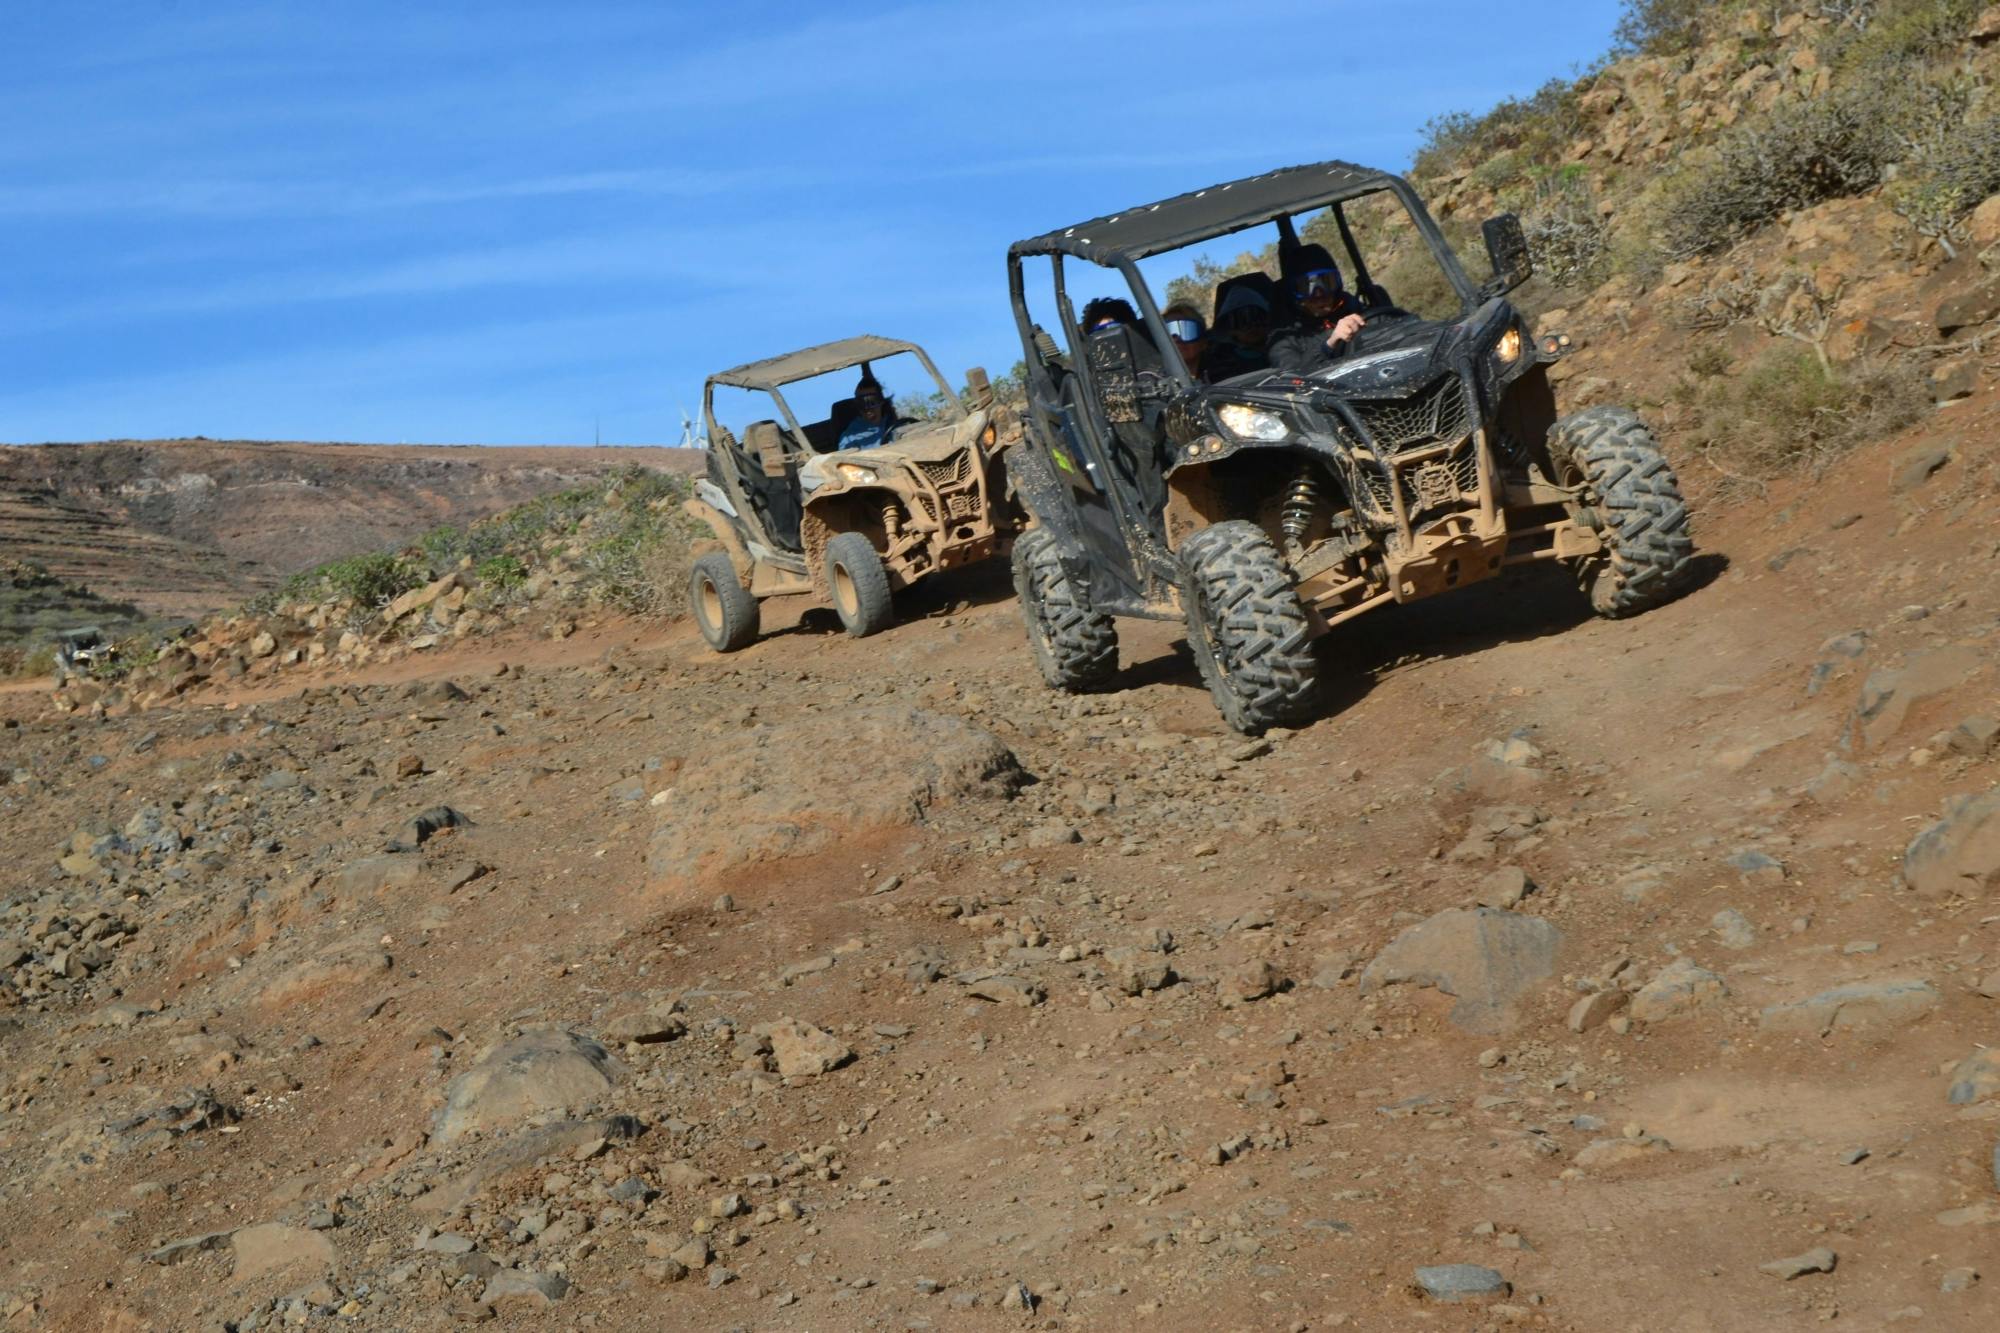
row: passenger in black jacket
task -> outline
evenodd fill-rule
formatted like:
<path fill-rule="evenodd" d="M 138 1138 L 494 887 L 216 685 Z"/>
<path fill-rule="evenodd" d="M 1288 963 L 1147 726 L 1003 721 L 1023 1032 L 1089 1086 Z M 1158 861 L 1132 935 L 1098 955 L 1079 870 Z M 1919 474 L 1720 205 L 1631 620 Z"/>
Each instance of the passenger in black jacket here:
<path fill-rule="evenodd" d="M 1298 319 L 1272 335 L 1267 348 L 1272 369 L 1296 375 L 1308 375 L 1351 353 L 1366 320 L 1345 287 L 1339 269 L 1323 246 L 1314 244 L 1301 245 L 1287 260 L 1288 280 L 1299 310 Z"/>

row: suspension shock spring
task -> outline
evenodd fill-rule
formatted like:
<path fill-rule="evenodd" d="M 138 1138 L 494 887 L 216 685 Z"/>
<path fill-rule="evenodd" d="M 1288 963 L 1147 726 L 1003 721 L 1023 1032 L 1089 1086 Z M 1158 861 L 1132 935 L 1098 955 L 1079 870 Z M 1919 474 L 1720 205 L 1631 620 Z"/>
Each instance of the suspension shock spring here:
<path fill-rule="evenodd" d="M 1288 544 L 1294 546 L 1302 545 L 1324 500 L 1317 468 L 1310 462 L 1301 463 L 1298 473 L 1290 484 L 1281 511 L 1281 530 Z"/>
<path fill-rule="evenodd" d="M 885 502 L 882 511 L 882 521 L 885 537 L 888 544 L 893 545 L 901 536 L 901 511 L 894 502 Z"/>

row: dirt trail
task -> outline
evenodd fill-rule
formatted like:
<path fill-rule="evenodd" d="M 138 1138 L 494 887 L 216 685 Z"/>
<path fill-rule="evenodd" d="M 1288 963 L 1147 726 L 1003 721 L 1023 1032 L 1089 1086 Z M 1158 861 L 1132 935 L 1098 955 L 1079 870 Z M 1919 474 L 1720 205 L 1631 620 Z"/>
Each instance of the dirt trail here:
<path fill-rule="evenodd" d="M 1824 1322 L 1978 1329 L 2000 1320 L 1991 1267 L 2000 1079 L 1947 1074 L 1993 1031 L 2000 921 L 1988 899 L 1921 899 L 1897 882 L 1903 850 L 1952 795 L 1992 789 L 1996 758 L 1952 729 L 1995 712 L 2000 534 L 1984 397 L 1953 413 L 1954 461 L 1905 494 L 1881 482 L 1913 436 L 1747 507 L 1698 511 L 1704 582 L 1680 602 L 1629 623 L 1586 620 L 1560 579 L 1526 579 L 1360 622 L 1336 641 L 1335 707 L 1314 726 L 1252 744 L 1223 730 L 1170 626 L 1125 624 L 1119 690 L 1070 700 L 1036 682 L 1002 571 L 972 571 L 907 605 L 904 625 L 857 643 L 793 608 L 768 608 L 766 639 L 721 659 L 684 631 L 617 621 L 402 660 L 386 670 L 101 722 L 45 716 L 33 695 L 5 695 L 0 830 L 11 848 L 0 947 L 15 950 L 0 1108 L 0 1314 L 46 1328 L 440 1327 L 493 1312 L 504 1326 L 643 1328 L 1789 1328 Z M 486 1050 L 545 1024 L 604 1040 L 615 1073 L 573 1076 L 528 1120 L 464 1092 Z M 1507 1287 L 1462 1306 L 1418 1289 L 1419 1267 L 1490 1268 Z M 413 816 L 442 804 L 473 821 L 385 855 Z M 1468 921 L 1511 932 L 1508 946 L 1409 935 Z M 1834 1263 L 1788 1280 L 1759 1267 L 1822 1247 Z M 465 1102 L 487 1128 L 449 1140 L 439 1111 Z"/>

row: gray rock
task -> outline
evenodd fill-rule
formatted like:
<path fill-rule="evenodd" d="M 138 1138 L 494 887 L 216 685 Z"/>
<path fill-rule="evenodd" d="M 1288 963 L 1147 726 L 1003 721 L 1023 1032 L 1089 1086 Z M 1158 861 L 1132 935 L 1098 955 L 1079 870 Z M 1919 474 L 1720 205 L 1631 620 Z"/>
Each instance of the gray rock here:
<path fill-rule="evenodd" d="M 1656 1023 L 1696 1011 L 1727 996 L 1728 990 L 1721 976 L 1700 967 L 1689 958 L 1678 958 L 1663 969 L 1634 995 L 1631 1006 L 1631 1016 L 1643 1022 Z"/>
<path fill-rule="evenodd" d="M 1104 962 L 1113 982 L 1123 994 L 1137 996 L 1147 991 L 1163 989 L 1172 981 L 1174 974 L 1164 955 L 1158 952 L 1122 946 L 1105 951 Z"/>
<path fill-rule="evenodd" d="M 1365 995 L 1390 984 L 1430 985 L 1459 999 L 1450 1016 L 1453 1023 L 1475 1033 L 1498 1033 L 1512 1027 L 1514 1002 L 1555 973 L 1563 935 L 1553 924 L 1535 917 L 1485 908 L 1447 910 L 1399 934 L 1365 969 L 1358 983 Z"/>
<path fill-rule="evenodd" d="M 1909 979 L 1840 986 L 1801 1000 L 1765 1007 L 1759 1019 L 1763 1030 L 1824 1037 L 1836 1031 L 1878 1031 L 1902 1028 L 1925 1017 L 1942 1003 L 1942 996 L 1927 980 Z"/>
<path fill-rule="evenodd" d="M 1976 1269 L 1969 1267 L 1962 1267 L 1949 1270 L 1941 1277 L 1940 1292 L 1947 1294 L 1956 1294 L 1967 1290 L 1979 1281 L 1980 1275 Z"/>
<path fill-rule="evenodd" d="M 387 853 L 360 858 L 344 866 L 334 877 L 335 888 L 342 896 L 359 897 L 381 893 L 392 888 L 404 888 L 416 883 L 422 872 L 422 860 L 405 854 Z"/>
<path fill-rule="evenodd" d="M 1525 871 L 1517 866 L 1505 866 L 1492 871 L 1481 880 L 1475 892 L 1479 905 L 1505 910 L 1518 906 L 1536 887 Z"/>
<path fill-rule="evenodd" d="M 144 1256 L 147 1262 L 165 1266 L 173 1266 L 187 1261 L 201 1254 L 218 1250 L 227 1245 L 234 1234 L 233 1230 L 223 1230 L 172 1241 L 149 1252 Z"/>
<path fill-rule="evenodd" d="M 1947 445 L 1923 445 L 1904 453 L 1893 466 L 1891 476 L 1892 493 L 1903 494 L 1916 489 L 1951 461 L 1952 451 Z"/>
<path fill-rule="evenodd" d="M 1905 882 L 1920 896 L 1936 899 L 1954 896 L 1975 897 L 2000 886 L 2000 786 L 1981 794 L 1960 796 L 1948 803 L 1944 818 L 1919 834 L 1906 849 L 1902 869 Z"/>
<path fill-rule="evenodd" d="M 1727 864 L 1738 872 L 1745 883 L 1768 884 L 1781 883 L 1785 877 L 1785 868 L 1782 862 L 1759 850 L 1747 849 L 1736 852 L 1727 858 Z"/>
<path fill-rule="evenodd" d="M 1962 721 L 1949 733 L 1948 745 L 1954 752 L 1973 758 L 1982 758 L 2000 748 L 2000 720 L 1982 716 L 1973 716 Z"/>
<path fill-rule="evenodd" d="M 384 850 L 391 852 L 405 852 L 414 851 L 436 834 L 446 829 L 472 826 L 473 821 L 450 807 L 441 805 L 426 809 L 405 826 L 400 836 L 389 843 Z"/>
<path fill-rule="evenodd" d="M 1415 1274 L 1417 1284 L 1429 1299 L 1446 1303 L 1481 1302 L 1499 1300 L 1511 1293 L 1511 1286 L 1498 1271 L 1481 1266 L 1465 1263 L 1418 1267 Z"/>
<path fill-rule="evenodd" d="M 475 1242 L 470 1238 L 454 1233 L 447 1232 L 433 1236 L 424 1242 L 422 1248 L 430 1252 L 447 1255 L 467 1254 L 476 1248 Z"/>
<path fill-rule="evenodd" d="M 1974 1052 L 1959 1063 L 1953 1071 L 1947 1093 L 1948 1102 L 1953 1105 L 1969 1105 L 1985 1100 L 2000 1092 L 2000 1050 L 1987 1049 Z"/>
<path fill-rule="evenodd" d="M 1829 805 L 1844 799 L 1856 790 L 1864 776 L 1864 771 L 1857 765 L 1830 757 L 1819 773 L 1807 781 L 1804 787 L 1805 796 L 1819 804 Z"/>
<path fill-rule="evenodd" d="M 535 1306 L 546 1306 L 566 1298 L 572 1289 L 570 1281 L 560 1275 L 521 1269 L 500 1269 L 488 1279 L 481 1297 L 482 1304 L 492 1305 L 512 1300 Z"/>
<path fill-rule="evenodd" d="M 622 1065 L 595 1041 L 579 1034 L 562 1030 L 543 1030 L 524 1034 L 500 1046 L 451 1083 L 437 1123 L 437 1140 L 448 1144 L 469 1133 L 508 1126 L 536 1115 L 594 1103 L 606 1097 L 624 1071 Z"/>
<path fill-rule="evenodd" d="M 1788 1281 L 1804 1275 L 1833 1272 L 1837 1264 L 1837 1254 L 1828 1247 L 1817 1247 L 1802 1254 L 1768 1262 L 1759 1266 L 1760 1271 Z"/>
<path fill-rule="evenodd" d="M 1732 908 L 1717 912 L 1710 920 L 1720 946 L 1733 950 L 1740 950 L 1752 947 L 1756 940 L 1756 930 L 1741 912 Z"/>

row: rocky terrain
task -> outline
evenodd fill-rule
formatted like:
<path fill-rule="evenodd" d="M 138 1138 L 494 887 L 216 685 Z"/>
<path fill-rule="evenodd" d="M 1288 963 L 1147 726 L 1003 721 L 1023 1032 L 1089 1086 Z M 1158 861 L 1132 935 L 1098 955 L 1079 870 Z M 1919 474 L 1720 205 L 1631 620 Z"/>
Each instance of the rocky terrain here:
<path fill-rule="evenodd" d="M 1618 60 L 1433 168 L 1447 222 L 1529 203 L 1545 262 L 1561 166 L 1584 167 L 1600 259 L 1530 294 L 1581 346 L 1560 368 L 1565 402 L 1636 401 L 1656 420 L 1693 499 L 1701 575 L 1681 600 L 1631 622 L 1594 621 L 1561 577 L 1520 577 L 1361 621 L 1327 641 L 1337 681 L 1319 722 L 1252 741 L 1226 732 L 1170 626 L 1125 624 L 1115 690 L 1069 699 L 1039 685 L 1000 568 L 924 585 L 881 638 L 847 640 L 824 611 L 767 603 L 764 639 L 725 659 L 680 626 L 591 594 L 593 552 L 625 549 L 623 520 L 538 528 L 519 568 L 458 561 L 384 605 L 316 587 L 251 615 L 219 617 L 142 671 L 66 691 L 0 686 L 0 1143 L 0 1322 L 31 1329 L 825 1328 L 1722 1330 L 2000 1326 L 2000 1060 L 1991 1051 L 2000 987 L 2000 403 L 1985 352 L 2000 305 L 2000 202 L 1915 206 L 1916 169 L 1787 207 L 1726 245 L 1660 259 L 1662 192 L 1742 125 L 1838 99 L 1888 51 L 1984 89 L 2000 21 L 1963 4 L 1679 5 L 1635 9 L 1723 16 L 1693 42 Z"/>
<path fill-rule="evenodd" d="M 1984 1048 L 2000 998 L 1995 639 L 2000 515 L 1991 504 L 2000 398 L 1984 391 L 1928 426 L 1749 503 L 1702 505 L 1703 585 L 1636 622 L 1593 622 L 1561 579 L 1479 589 L 1383 618 L 1334 644 L 1347 682 L 1317 725 L 1251 742 L 1225 732 L 1167 627 L 1128 626 L 1118 690 L 1071 700 L 1039 686 L 997 569 L 943 584 L 882 639 L 848 641 L 819 613 L 724 659 L 683 628 L 565 610 L 566 638 L 535 621 L 394 660 L 201 682 L 166 706 L 52 710 L 43 691 L 5 693 L 2 880 L 0 1316 L 30 1328 L 442 1327 L 465 1318 L 575 1327 L 1766 1328 L 1826 1321 L 1990 1328 L 2000 1071 Z"/>
<path fill-rule="evenodd" d="M 195 619 L 268 590 L 296 571 L 363 550 L 399 546 L 442 524 L 463 524 L 547 493 L 591 482 L 634 464 L 680 473 L 697 470 L 690 451 L 668 449 L 291 444 L 183 440 L 0 447 L 0 561 L 37 564 L 66 585 L 81 585 L 108 602 L 134 603 L 150 616 Z"/>

